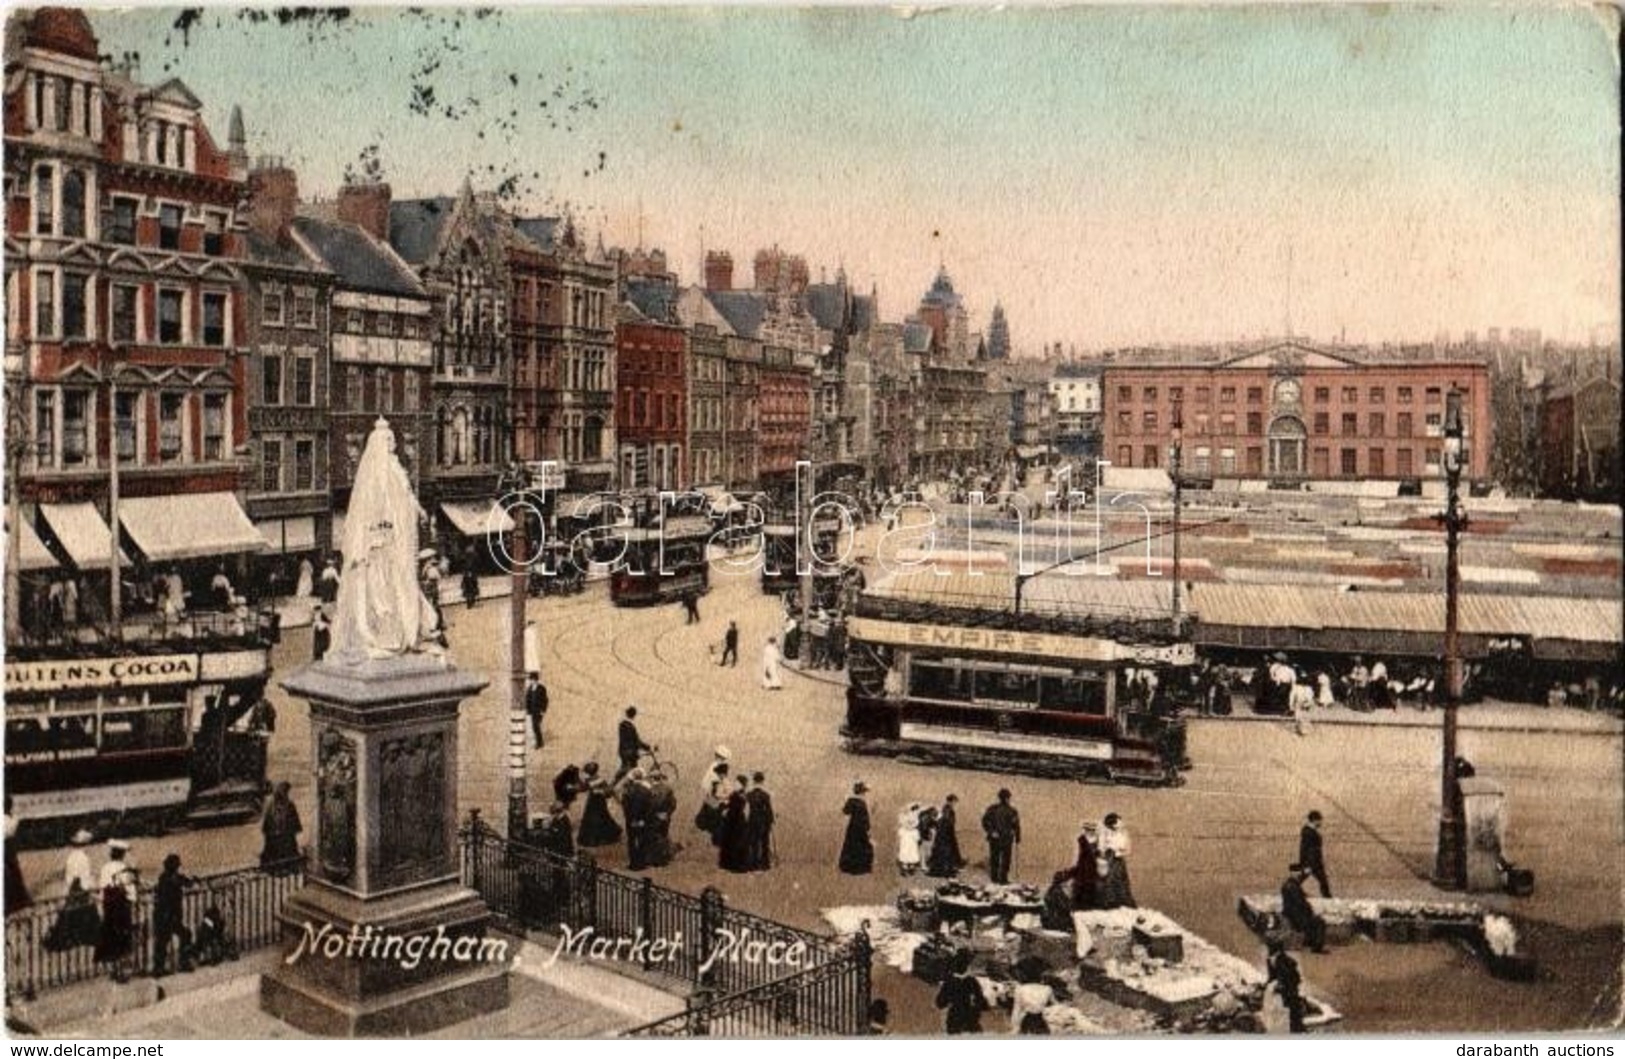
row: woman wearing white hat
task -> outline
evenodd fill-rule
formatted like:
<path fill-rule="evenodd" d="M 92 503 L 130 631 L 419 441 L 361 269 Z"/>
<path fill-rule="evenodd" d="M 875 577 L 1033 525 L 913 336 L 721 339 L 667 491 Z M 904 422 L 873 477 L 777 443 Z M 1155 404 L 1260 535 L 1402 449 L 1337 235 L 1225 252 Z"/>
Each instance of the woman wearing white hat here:
<path fill-rule="evenodd" d="M 897 856 L 900 874 L 904 876 L 914 875 L 919 869 L 921 862 L 920 823 L 921 804 L 914 802 L 900 812 L 897 819 Z"/>
<path fill-rule="evenodd" d="M 64 863 L 66 895 L 55 922 L 44 938 L 44 947 L 51 952 L 95 944 L 99 937 L 101 922 L 96 903 L 96 880 L 87 851 L 93 835 L 87 830 L 81 829 L 70 838 L 71 847 Z"/>
<path fill-rule="evenodd" d="M 129 961 L 133 948 L 133 910 L 138 892 L 137 876 L 134 867 L 126 859 L 129 847 L 125 841 L 114 839 L 108 843 L 109 861 L 102 867 L 99 878 L 102 901 L 102 922 L 94 953 L 96 962 L 110 964 L 112 977 L 118 982 L 128 981 L 129 975 Z"/>

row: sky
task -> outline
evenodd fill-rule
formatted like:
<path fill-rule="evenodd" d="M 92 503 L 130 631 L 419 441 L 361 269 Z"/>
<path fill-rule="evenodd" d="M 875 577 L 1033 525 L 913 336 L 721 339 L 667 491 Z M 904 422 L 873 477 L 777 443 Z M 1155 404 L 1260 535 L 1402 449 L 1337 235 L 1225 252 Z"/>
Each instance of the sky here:
<path fill-rule="evenodd" d="M 1612 11 L 1579 7 L 1135 7 L 902 10 L 875 8 L 580 9 L 504 8 L 487 15 L 441 7 L 422 14 L 359 8 L 350 18 L 282 24 L 212 7 L 180 32 L 175 8 L 92 13 L 104 54 L 140 53 L 144 81 L 180 76 L 204 102 L 210 130 L 223 143 L 231 105 L 243 107 L 251 154 L 281 156 L 296 167 L 306 196 L 329 196 L 370 145 L 397 198 L 454 193 L 468 175 L 477 189 L 506 183 L 522 211 L 571 213 L 611 245 L 662 247 L 683 280 L 697 282 L 703 249 L 728 249 L 745 284 L 755 249 L 773 244 L 807 257 L 814 279 L 842 267 L 860 289 L 877 288 L 884 318 L 902 319 L 945 265 L 980 331 L 1001 301 L 1017 352 L 1035 354 L 1052 341 L 1087 350 L 1129 345 L 1256 339 L 1288 333 L 1330 342 L 1431 341 L 1437 333 L 1533 327 L 1561 340 L 1618 335 L 1620 310 L 1619 97 Z"/>

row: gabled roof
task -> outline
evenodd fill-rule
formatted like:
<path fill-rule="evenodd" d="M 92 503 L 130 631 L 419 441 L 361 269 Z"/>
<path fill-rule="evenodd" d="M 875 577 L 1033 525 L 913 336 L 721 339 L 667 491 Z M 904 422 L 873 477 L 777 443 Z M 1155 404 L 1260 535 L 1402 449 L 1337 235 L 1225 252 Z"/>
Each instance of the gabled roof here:
<path fill-rule="evenodd" d="M 279 243 L 251 230 L 246 234 L 247 264 L 299 270 L 324 272 L 329 270 L 314 255 L 306 253 L 297 242 Z"/>
<path fill-rule="evenodd" d="M 933 335 L 931 328 L 926 324 L 916 321 L 909 321 L 904 324 L 903 338 L 904 344 L 904 351 L 908 353 L 924 353 L 929 351 Z"/>
<path fill-rule="evenodd" d="M 848 324 L 846 303 L 847 299 L 844 287 L 838 284 L 819 283 L 809 285 L 805 292 L 805 303 L 808 311 L 820 328 L 837 332 Z"/>
<path fill-rule="evenodd" d="M 1241 368 L 1274 368 L 1279 367 L 1338 368 L 1358 366 L 1359 361 L 1344 355 L 1340 355 L 1293 341 L 1287 341 L 1274 344 L 1252 352 L 1241 354 L 1220 362 L 1222 366 Z"/>
<path fill-rule="evenodd" d="M 437 197 L 425 199 L 404 200 L 391 203 L 389 217 L 389 242 L 402 259 L 414 266 L 427 262 L 439 246 L 442 231 L 455 210 L 456 200 L 450 197 Z"/>
<path fill-rule="evenodd" d="M 196 110 L 202 108 L 202 102 L 180 78 L 172 78 L 150 90 L 151 97 L 162 101 L 176 103 L 188 109 Z"/>
<path fill-rule="evenodd" d="M 722 336 L 734 334 L 731 326 L 709 299 L 705 290 L 695 285 L 682 289 L 676 298 L 674 305 L 678 321 L 684 326 L 690 328 L 700 325 L 712 326 Z"/>
<path fill-rule="evenodd" d="M 676 305 L 678 298 L 678 288 L 669 284 L 630 277 L 625 283 L 627 300 L 649 321 L 664 323 L 673 323 L 677 321 Z"/>
<path fill-rule="evenodd" d="M 419 281 L 389 247 L 358 226 L 344 222 L 300 215 L 293 220 L 293 230 L 315 256 L 337 275 L 339 285 L 345 288 L 413 298 L 426 298 L 427 294 Z"/>
<path fill-rule="evenodd" d="M 765 299 L 755 291 L 706 291 L 706 297 L 728 323 L 733 332 L 741 337 L 754 338 L 759 337 L 761 326 L 766 314 Z"/>

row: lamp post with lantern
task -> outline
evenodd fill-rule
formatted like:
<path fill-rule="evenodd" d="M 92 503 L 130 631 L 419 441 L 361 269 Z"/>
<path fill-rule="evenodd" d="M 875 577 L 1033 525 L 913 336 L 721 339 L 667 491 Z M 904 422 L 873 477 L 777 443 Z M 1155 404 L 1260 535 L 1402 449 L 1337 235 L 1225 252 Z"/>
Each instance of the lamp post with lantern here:
<path fill-rule="evenodd" d="M 1182 400 L 1176 399 L 1172 403 L 1171 418 L 1172 440 L 1170 450 L 1170 473 L 1173 495 L 1172 536 L 1172 572 L 1173 578 L 1172 607 L 1175 636 L 1183 634 L 1182 596 L 1181 539 L 1180 526 L 1182 493 L 1181 474 L 1182 450 Z"/>
<path fill-rule="evenodd" d="M 1459 637 L 1459 538 L 1468 521 L 1460 502 L 1460 486 L 1464 463 L 1464 431 L 1461 392 L 1452 385 L 1446 400 L 1443 448 L 1443 461 L 1447 484 L 1447 507 L 1442 516 L 1447 546 L 1444 663 L 1445 699 L 1443 717 L 1440 815 L 1434 883 L 1443 889 L 1460 890 L 1466 887 L 1465 825 L 1457 777 L 1457 716 L 1462 688 Z"/>

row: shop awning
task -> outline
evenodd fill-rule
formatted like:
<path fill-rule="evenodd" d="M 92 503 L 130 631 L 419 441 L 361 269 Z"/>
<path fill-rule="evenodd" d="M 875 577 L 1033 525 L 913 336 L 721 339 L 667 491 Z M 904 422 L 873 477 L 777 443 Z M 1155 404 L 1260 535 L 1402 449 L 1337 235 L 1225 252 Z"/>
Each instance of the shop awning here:
<path fill-rule="evenodd" d="M 153 562 L 200 558 L 266 550 L 266 542 L 232 494 L 219 492 L 128 499 L 120 502 L 120 517 L 123 527 L 137 547 Z"/>
<path fill-rule="evenodd" d="M 19 529 L 20 538 L 18 543 L 20 564 L 20 568 L 23 572 L 57 568 L 59 564 L 44 545 L 34 528 L 26 520 L 22 520 Z"/>
<path fill-rule="evenodd" d="M 510 516 L 493 501 L 485 502 L 445 502 L 441 504 L 441 510 L 463 536 L 481 537 L 491 533 L 505 533 L 513 530 L 514 524 Z"/>
<path fill-rule="evenodd" d="M 109 527 L 90 502 L 64 504 L 41 504 L 40 511 L 47 525 L 76 567 L 81 570 L 109 569 L 111 549 L 111 535 Z M 127 554 L 120 553 L 121 566 L 128 566 L 130 562 Z"/>
<path fill-rule="evenodd" d="M 273 552 L 288 553 L 310 551 L 316 549 L 316 529 L 314 516 L 256 521 L 255 527 Z"/>

